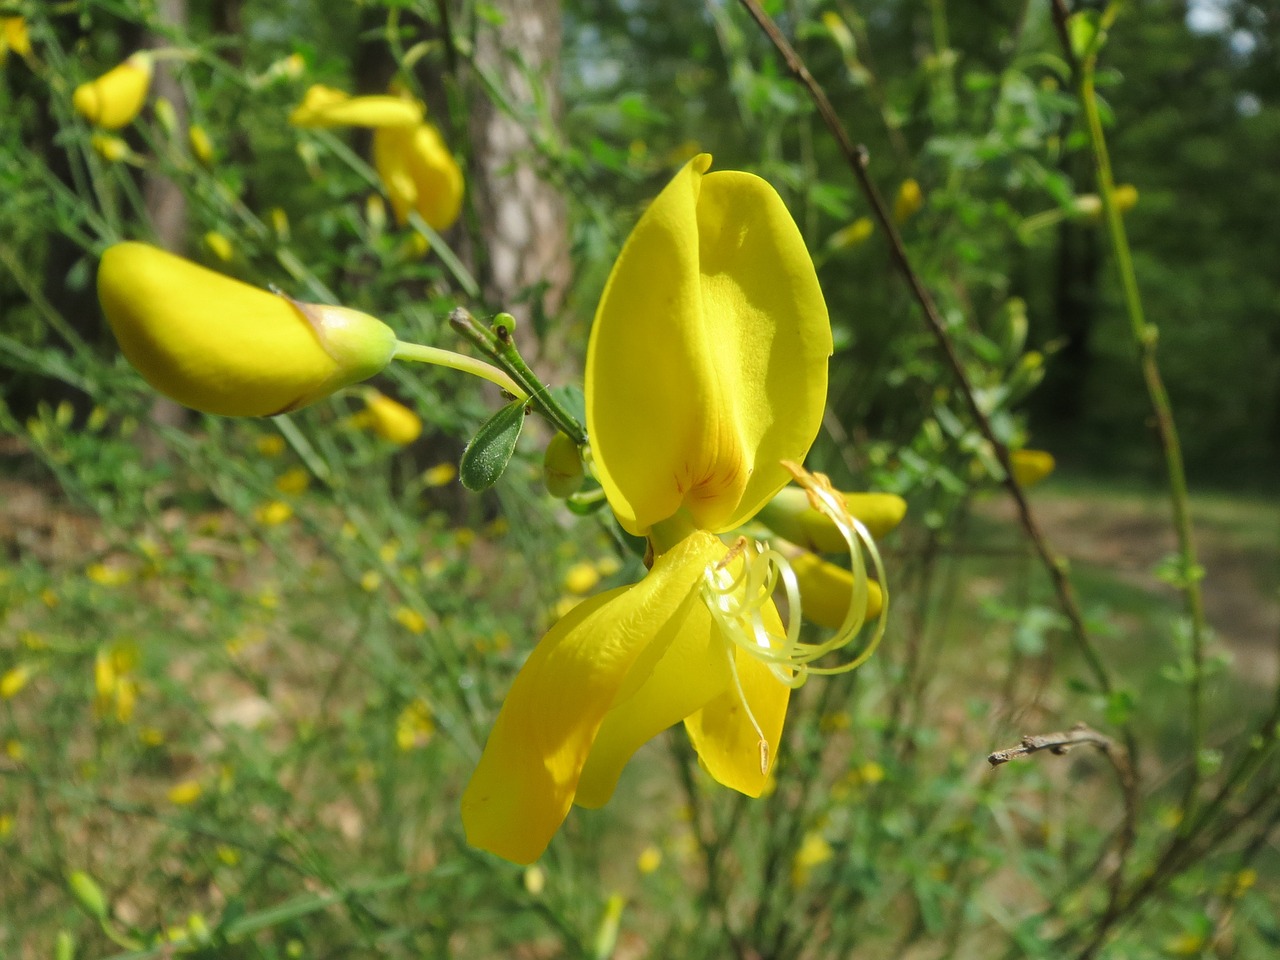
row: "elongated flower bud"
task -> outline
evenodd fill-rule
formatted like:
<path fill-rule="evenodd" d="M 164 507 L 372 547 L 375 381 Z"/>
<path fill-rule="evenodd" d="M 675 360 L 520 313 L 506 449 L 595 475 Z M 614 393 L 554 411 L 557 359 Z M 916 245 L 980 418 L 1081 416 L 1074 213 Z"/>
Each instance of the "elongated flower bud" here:
<path fill-rule="evenodd" d="M 356 126 L 376 128 L 393 127 L 412 127 L 421 122 L 423 117 L 422 105 L 414 101 L 396 96 L 384 95 L 352 97 L 342 91 L 321 85 L 314 85 L 307 90 L 302 103 L 291 112 L 288 123 L 298 127 L 325 128 L 343 126 Z"/>
<path fill-rule="evenodd" d="M 394 331 L 372 316 L 342 307 L 305 304 L 244 284 L 146 244 L 125 241 L 108 249 L 102 258 L 97 286 L 103 310 L 127 359 L 154 388 L 182 404 L 209 413 L 233 416 L 268 416 L 297 409 L 381 371 L 391 360 L 397 343 Z"/>
<path fill-rule="evenodd" d="M 839 629 L 847 614 L 853 590 L 854 578 L 850 571 L 808 552 L 804 552 L 791 557 L 791 566 L 796 576 L 801 599 L 801 609 L 804 617 L 819 626 L 834 630 Z M 876 581 L 868 581 L 866 619 L 873 619 L 881 613 L 883 606 L 883 594 Z"/>
<path fill-rule="evenodd" d="M 96 79 L 78 86 L 73 93 L 72 101 L 75 110 L 92 123 L 106 129 L 120 129 L 135 119 L 144 105 L 153 72 L 153 61 L 149 54 L 140 52 L 134 54 L 122 63 Z"/>
<path fill-rule="evenodd" d="M 812 507 L 804 490 L 794 485 L 780 491 L 758 514 L 756 519 L 780 536 L 808 549 L 823 552 L 843 552 L 846 548 L 846 542 L 834 523 L 827 517 Z M 906 504 L 902 498 L 892 494 L 878 493 L 843 493 L 843 498 L 849 514 L 864 525 L 873 538 L 879 538 L 897 526 L 905 516 Z"/>

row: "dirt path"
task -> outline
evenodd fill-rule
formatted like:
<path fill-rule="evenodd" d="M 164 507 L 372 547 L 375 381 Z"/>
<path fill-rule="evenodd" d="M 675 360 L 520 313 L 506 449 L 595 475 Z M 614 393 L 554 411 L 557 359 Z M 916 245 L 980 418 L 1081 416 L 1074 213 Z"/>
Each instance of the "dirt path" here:
<path fill-rule="evenodd" d="M 1233 654 L 1235 671 L 1260 685 L 1275 684 L 1280 666 L 1280 504 L 1211 497 L 1196 501 L 1192 509 L 1198 558 L 1205 571 L 1203 591 L 1207 619 L 1222 644 Z M 1075 563 L 1104 567 L 1124 581 L 1157 594 L 1175 595 L 1173 590 L 1159 580 L 1155 572 L 1161 560 L 1177 550 L 1167 502 L 1157 497 L 1099 491 L 1076 494 L 1037 490 L 1032 493 L 1032 507 L 1052 545 Z M 1006 497 L 984 502 L 981 513 L 1013 523 L 1016 517 Z"/>

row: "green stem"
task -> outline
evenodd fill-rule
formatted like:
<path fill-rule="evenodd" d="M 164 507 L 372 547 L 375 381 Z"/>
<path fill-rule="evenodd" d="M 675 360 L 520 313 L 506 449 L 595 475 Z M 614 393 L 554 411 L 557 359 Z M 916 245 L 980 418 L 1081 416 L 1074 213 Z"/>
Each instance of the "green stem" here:
<path fill-rule="evenodd" d="M 1113 1 L 1105 11 L 1095 42 L 1082 59 L 1076 77 L 1078 97 L 1083 108 L 1107 230 L 1115 258 L 1133 339 L 1139 351 L 1141 370 L 1153 410 L 1169 480 L 1169 492 L 1182 572 L 1180 585 L 1190 622 L 1191 672 L 1188 683 L 1191 765 L 1183 798 L 1184 824 L 1188 824 L 1200 782 L 1199 761 L 1204 742 L 1203 669 L 1206 623 L 1193 537 L 1188 490 L 1180 443 L 1169 398 L 1156 360 L 1157 328 L 1146 322 L 1130 248 L 1122 217 L 1114 196 L 1115 185 L 1096 98 L 1094 71 L 1100 44 L 1106 28 L 1113 22 L 1121 4 Z"/>
<path fill-rule="evenodd" d="M 497 385 L 517 399 L 525 399 L 529 393 L 520 387 L 511 377 L 500 369 L 483 361 L 450 351 L 409 342 L 397 340 L 394 358 L 431 364 L 478 376 Z"/>
<path fill-rule="evenodd" d="M 521 357 L 511 335 L 514 319 L 508 316 L 509 324 L 497 323 L 497 332 L 482 325 L 464 308 L 458 307 L 449 316 L 450 325 L 484 353 L 519 385 L 531 405 L 559 430 L 567 435 L 580 447 L 586 443 L 586 431 L 575 417 L 564 408 Z"/>

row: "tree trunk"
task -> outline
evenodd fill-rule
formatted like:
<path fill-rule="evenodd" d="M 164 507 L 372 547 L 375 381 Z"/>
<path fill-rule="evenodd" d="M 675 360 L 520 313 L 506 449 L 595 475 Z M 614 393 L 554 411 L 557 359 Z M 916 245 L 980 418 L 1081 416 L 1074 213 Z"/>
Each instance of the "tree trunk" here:
<path fill-rule="evenodd" d="M 538 173 L 537 150 L 526 128 L 529 124 L 558 129 L 563 111 L 559 80 L 562 33 L 559 3 L 554 0 L 497 0 L 491 5 L 502 15 L 499 25 L 481 24 L 476 41 L 477 64 L 495 78 L 516 116 L 507 114 L 481 91 L 472 112 L 472 186 L 481 229 L 481 278 L 488 301 L 518 318 L 521 349 L 530 359 L 543 359 L 541 372 L 547 376 L 568 352 L 558 348 L 555 317 L 563 305 L 570 276 L 566 205 L 558 190 Z"/>

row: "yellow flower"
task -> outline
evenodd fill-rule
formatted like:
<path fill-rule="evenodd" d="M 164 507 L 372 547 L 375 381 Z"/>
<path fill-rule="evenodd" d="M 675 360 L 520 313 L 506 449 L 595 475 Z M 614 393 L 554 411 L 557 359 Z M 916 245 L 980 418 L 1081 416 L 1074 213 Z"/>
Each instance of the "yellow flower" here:
<path fill-rule="evenodd" d="M 389 95 L 351 97 L 343 91 L 317 84 L 307 89 L 302 103 L 291 112 L 288 123 L 298 127 L 323 128 L 342 126 L 354 126 L 378 128 L 389 127 L 413 127 L 422 121 L 423 113 L 421 105 L 411 100 Z"/>
<path fill-rule="evenodd" d="M 790 486 L 780 491 L 761 509 L 756 519 L 780 536 L 808 550 L 820 552 L 838 552 L 847 549 L 842 534 L 830 519 L 811 505 L 807 493 L 799 487 Z M 900 496 L 881 493 L 841 493 L 848 513 L 864 526 L 873 538 L 879 538 L 897 526 L 905 516 L 907 504 Z"/>
<path fill-rule="evenodd" d="M 278 434 L 269 434 L 257 438 L 255 442 L 256 449 L 262 456 L 269 457 L 273 457 L 277 456 L 284 451 L 286 444 L 284 438 Z"/>
<path fill-rule="evenodd" d="M 19 693 L 27 684 L 34 672 L 28 664 L 21 664 L 10 669 L 0 676 L 0 699 L 10 700 Z"/>
<path fill-rule="evenodd" d="M 371 316 L 341 307 L 304 304 L 247 285 L 145 244 L 125 241 L 109 248 L 103 256 L 98 275 L 98 291 L 103 310 L 127 359 L 154 388 L 182 404 L 204 412 L 232 416 L 269 416 L 300 408 L 381 370 L 392 358 L 397 340 L 392 330 Z"/>
<path fill-rule="evenodd" d="M 230 263 L 234 258 L 234 249 L 229 239 L 222 233 L 215 231 L 209 231 L 204 234 L 203 240 L 206 247 L 218 260 L 224 263 Z"/>
<path fill-rule="evenodd" d="M 421 435 L 423 427 L 421 420 L 413 410 L 373 389 L 368 389 L 364 393 L 369 428 L 380 437 L 400 446 L 405 446 L 413 442 Z"/>
<path fill-rule="evenodd" d="M 126 160 L 132 156 L 132 152 L 126 142 L 119 137 L 96 133 L 91 136 L 91 145 L 96 153 L 109 162 L 114 163 Z"/>
<path fill-rule="evenodd" d="M 76 111 L 93 124 L 106 129 L 120 129 L 135 119 L 143 107 L 153 72 L 153 62 L 150 54 L 139 52 L 96 79 L 79 85 L 73 93 L 72 103 Z"/>
<path fill-rule="evenodd" d="M 283 501 L 270 501 L 255 508 L 253 516 L 256 522 L 264 526 L 278 526 L 287 522 L 293 515 L 293 509 L 290 504 Z"/>
<path fill-rule="evenodd" d="M 399 606 L 394 613 L 394 618 L 399 624 L 412 633 L 418 635 L 425 634 L 427 627 L 427 622 L 422 614 L 406 606 Z"/>
<path fill-rule="evenodd" d="M 442 487 L 452 483 L 457 476 L 457 466 L 450 462 L 443 462 L 425 470 L 421 481 L 428 487 Z"/>
<path fill-rule="evenodd" d="M 656 871 L 660 867 L 662 860 L 662 853 L 659 848 L 651 844 L 645 847 L 639 855 L 637 859 L 637 869 L 642 874 L 650 874 Z"/>
<path fill-rule="evenodd" d="M 32 55 L 32 49 L 28 30 L 25 18 L 18 16 L 0 17 L 0 66 L 4 63 L 7 56 L 7 51 L 11 50 L 25 59 L 30 60 Z"/>
<path fill-rule="evenodd" d="M 1052 454 L 1045 451 L 1029 449 L 1021 449 L 1010 452 L 1010 459 L 1014 476 L 1020 486 L 1029 487 L 1042 481 L 1052 473 L 1055 467 L 1055 460 Z"/>
<path fill-rule="evenodd" d="M 112 566 L 102 563 L 95 563 L 86 568 L 85 574 L 89 580 L 99 585 L 109 587 L 119 586 L 128 582 L 132 578 L 128 569 L 118 566 Z"/>
<path fill-rule="evenodd" d="M 172 804 L 181 806 L 193 803 L 199 798 L 203 791 L 202 785 L 196 780 L 184 780 L 171 787 L 167 794 L 167 798 Z"/>
<path fill-rule="evenodd" d="M 916 180 L 908 178 L 901 183 L 894 202 L 894 218 L 899 223 L 904 223 L 917 213 L 923 206 L 923 195 L 919 184 Z"/>
<path fill-rule="evenodd" d="M 791 868 L 791 880 L 794 887 L 802 887 L 808 882 L 813 868 L 831 859 L 835 853 L 820 832 L 810 831 L 804 835 L 800 848 L 793 856 Z"/>
<path fill-rule="evenodd" d="M 864 216 L 857 219 L 832 235 L 828 240 L 828 246 L 834 249 L 847 249 L 855 247 L 861 244 L 871 237 L 874 232 L 874 222 L 868 217 Z"/>
<path fill-rule="evenodd" d="M 396 741 L 399 749 L 406 752 L 426 746 L 434 733 L 435 726 L 431 710 L 425 700 L 418 698 L 409 704 L 398 716 L 396 727 Z"/>
<path fill-rule="evenodd" d="M 588 562 L 580 562 L 570 567 L 564 577 L 563 586 L 569 593 L 581 595 L 588 593 L 599 583 L 601 576 L 596 566 Z"/>
<path fill-rule="evenodd" d="M 431 123 L 423 122 L 414 127 L 380 127 L 373 135 L 373 160 L 399 223 L 405 224 L 410 210 L 416 210 L 433 230 L 442 231 L 452 226 L 459 216 L 465 185 L 461 170 L 437 129 Z"/>
<path fill-rule="evenodd" d="M 214 157 L 213 143 L 207 132 L 202 126 L 192 124 L 188 130 L 188 141 L 193 154 L 200 163 L 206 166 L 211 165 Z"/>
<path fill-rule="evenodd" d="M 705 769 L 719 783 L 754 797 L 767 789 L 791 689 L 816 673 L 849 670 L 870 655 L 879 634 L 849 663 L 827 666 L 813 662 L 853 641 L 865 618 L 867 592 L 863 537 L 827 480 L 798 468 L 821 426 L 832 340 L 825 303 L 801 235 L 777 193 L 761 179 L 738 171 L 707 174 L 709 155 L 690 160 L 641 217 L 612 270 L 595 317 L 587 352 L 585 395 L 591 459 L 610 506 L 624 529 L 649 540 L 654 562 L 642 581 L 586 599 L 565 614 L 536 646 L 511 688 L 462 800 L 468 842 L 524 864 L 539 858 L 574 803 L 595 808 L 607 802 L 627 761 L 642 743 L 682 720 Z M 781 554 L 741 537 L 728 547 L 717 537 L 744 524 L 794 476 L 846 536 L 856 588 L 838 634 L 824 643 L 801 642 L 796 618 L 801 599 Z M 771 598 L 775 582 L 786 582 L 791 618 L 784 626 Z"/>
<path fill-rule="evenodd" d="M 278 476 L 274 483 L 276 490 L 283 494 L 289 495 L 300 494 L 308 488 L 310 481 L 310 475 L 307 470 L 301 467 L 293 467 Z"/>

